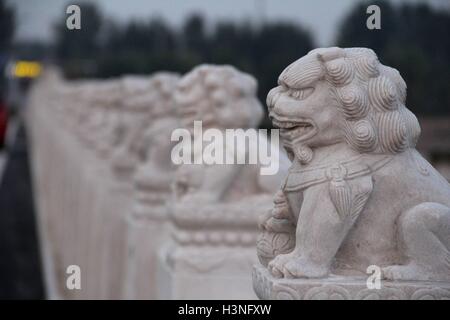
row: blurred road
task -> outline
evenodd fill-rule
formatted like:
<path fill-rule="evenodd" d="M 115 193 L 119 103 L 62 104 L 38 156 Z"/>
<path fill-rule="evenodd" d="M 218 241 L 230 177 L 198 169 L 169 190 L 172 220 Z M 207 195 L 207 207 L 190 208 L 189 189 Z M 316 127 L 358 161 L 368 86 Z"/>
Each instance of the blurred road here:
<path fill-rule="evenodd" d="M 5 154 L 4 150 L 0 150 L 0 185 L 2 180 L 4 169 L 4 167 L 6 163 L 6 152 Z"/>
<path fill-rule="evenodd" d="M 45 298 L 43 286 L 39 250 L 39 245 L 37 239 L 32 190 L 28 162 L 27 142 L 24 128 L 16 122 L 16 130 L 11 131 L 10 143 L 6 155 L 5 151 L 0 152 L 0 299 L 41 299 Z"/>

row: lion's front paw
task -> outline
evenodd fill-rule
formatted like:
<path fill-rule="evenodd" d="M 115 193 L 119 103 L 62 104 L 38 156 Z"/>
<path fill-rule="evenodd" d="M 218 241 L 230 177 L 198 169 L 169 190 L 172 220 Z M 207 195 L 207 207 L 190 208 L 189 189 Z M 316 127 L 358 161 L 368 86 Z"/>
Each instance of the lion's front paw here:
<path fill-rule="evenodd" d="M 297 258 L 291 260 L 284 265 L 283 273 L 286 278 L 320 278 L 325 277 L 328 273 L 328 268 L 323 266 L 312 263 L 301 258 Z"/>
<path fill-rule="evenodd" d="M 318 265 L 307 261 L 294 253 L 287 254 L 283 254 L 278 256 L 273 260 L 269 263 L 268 267 L 273 276 L 279 278 L 283 277 L 286 278 L 320 278 L 326 276 L 328 273 L 328 268 L 323 266 Z"/>
<path fill-rule="evenodd" d="M 268 269 L 274 277 L 278 278 L 282 278 L 284 275 L 283 271 L 284 267 L 284 265 L 292 259 L 292 257 L 291 253 L 287 253 L 289 254 L 281 254 L 275 257 L 268 265 Z"/>

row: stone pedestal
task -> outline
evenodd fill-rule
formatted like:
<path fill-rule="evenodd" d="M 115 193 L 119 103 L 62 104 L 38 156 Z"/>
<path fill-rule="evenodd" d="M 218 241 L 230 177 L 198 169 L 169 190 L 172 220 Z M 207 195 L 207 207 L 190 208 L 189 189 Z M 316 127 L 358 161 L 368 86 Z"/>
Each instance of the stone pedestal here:
<path fill-rule="evenodd" d="M 179 247 L 175 246 L 167 246 L 161 253 L 158 268 L 158 282 L 159 298 L 164 299 L 257 299 L 252 289 L 250 273 L 252 264 L 257 260 L 255 255 L 253 246 L 247 248 L 238 246 L 234 247 L 218 246 L 210 245 Z"/>
<path fill-rule="evenodd" d="M 101 293 L 99 296 L 105 299 L 118 299 L 122 297 L 122 287 L 124 276 L 124 270 L 126 255 L 126 213 L 131 211 L 133 200 L 132 193 L 133 189 L 131 184 L 127 181 L 119 181 L 113 179 L 109 188 L 105 190 L 104 199 L 101 209 L 102 217 L 102 225 L 96 230 L 102 230 L 102 238 L 99 240 L 100 246 L 98 253 L 101 257 L 101 261 L 98 274 L 100 278 Z"/>
<path fill-rule="evenodd" d="M 127 238 L 126 245 L 127 255 L 125 258 L 125 274 L 123 286 L 125 299 L 158 299 L 157 274 L 157 253 L 159 248 L 168 241 L 167 220 L 167 207 L 163 206 L 150 207 L 137 203 L 134 207 L 132 213 L 127 216 Z"/>
<path fill-rule="evenodd" d="M 409 281 L 389 281 L 381 280 L 381 289 L 369 289 L 367 286 L 367 277 L 353 277 L 333 276 L 323 279 L 282 279 L 274 278 L 264 266 L 258 264 L 253 267 L 253 284 L 256 295 L 261 299 L 266 300 L 373 300 L 446 300 L 450 299 L 450 284 L 443 282 Z"/>
<path fill-rule="evenodd" d="M 181 206 L 174 209 L 171 213 L 171 241 L 159 251 L 158 275 L 157 273 L 159 295 L 160 299 L 255 299 L 250 277 L 252 266 L 258 260 L 255 251 L 255 244 L 257 236 L 256 218 L 255 213 L 268 208 L 271 198 L 267 196 L 261 196 L 238 203 L 230 204 L 205 204 L 203 208 L 197 207 Z"/>

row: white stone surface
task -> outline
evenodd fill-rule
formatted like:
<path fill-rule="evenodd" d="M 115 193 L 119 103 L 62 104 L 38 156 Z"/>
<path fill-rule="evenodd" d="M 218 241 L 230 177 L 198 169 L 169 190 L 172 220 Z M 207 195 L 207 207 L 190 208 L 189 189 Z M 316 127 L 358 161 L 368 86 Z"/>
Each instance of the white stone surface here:
<path fill-rule="evenodd" d="M 357 295 L 353 286 L 355 277 L 366 277 L 368 265 L 380 266 L 385 286 L 394 288 L 397 298 L 449 298 L 450 276 L 450 185 L 414 148 L 421 131 L 416 118 L 405 106 L 406 85 L 397 70 L 381 64 L 372 50 L 363 48 L 325 48 L 315 50 L 288 66 L 279 76 L 279 86 L 271 90 L 267 99 L 270 115 L 274 124 L 280 128 L 283 142 L 293 162 L 282 188 L 275 194 L 273 210 L 260 221 L 262 231 L 257 244 L 259 260 L 266 267 L 258 266 L 254 272 L 254 287 L 259 297 L 307 299 L 306 290 L 312 285 L 319 286 L 314 295 L 326 299 L 336 298 L 328 287 L 334 276 L 340 276 L 335 292 L 348 292 L 342 298 L 365 298 Z M 434 294 L 418 294 L 426 291 Z M 389 297 L 383 294 L 377 298 Z"/>

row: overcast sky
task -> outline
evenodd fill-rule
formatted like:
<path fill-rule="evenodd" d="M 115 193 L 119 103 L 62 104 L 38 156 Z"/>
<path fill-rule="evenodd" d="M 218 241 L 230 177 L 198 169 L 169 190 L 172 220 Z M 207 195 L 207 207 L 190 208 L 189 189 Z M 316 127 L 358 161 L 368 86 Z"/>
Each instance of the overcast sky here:
<path fill-rule="evenodd" d="M 161 16 L 168 22 L 175 26 L 179 26 L 187 15 L 194 12 L 202 13 L 210 23 L 223 19 L 231 19 L 239 21 L 247 18 L 257 22 L 263 18 L 267 21 L 281 20 L 299 23 L 311 31 L 319 45 L 327 45 L 331 43 L 338 23 L 358 0 L 223 0 L 85 0 L 85 2 L 96 2 L 106 17 L 111 17 L 123 22 L 132 18 L 143 19 L 155 15 Z M 52 24 L 58 20 L 65 21 L 66 17 L 65 9 L 68 3 L 76 3 L 82 1 L 54 0 L 6 0 L 7 3 L 15 7 L 17 14 L 16 40 L 38 40 L 49 41 L 52 36 Z M 450 0 L 391 0 L 395 3 L 406 2 L 426 2 L 432 4 L 433 6 L 450 10 Z"/>

